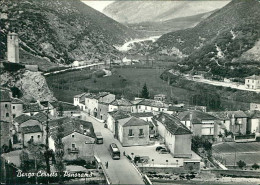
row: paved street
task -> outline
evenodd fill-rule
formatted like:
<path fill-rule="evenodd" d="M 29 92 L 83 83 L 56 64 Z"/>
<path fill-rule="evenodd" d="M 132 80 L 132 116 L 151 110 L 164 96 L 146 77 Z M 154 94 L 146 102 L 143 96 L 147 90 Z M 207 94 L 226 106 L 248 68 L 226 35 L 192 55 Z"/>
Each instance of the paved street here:
<path fill-rule="evenodd" d="M 124 151 L 120 143 L 115 139 L 114 138 L 112 134 L 108 129 L 104 128 L 104 123 L 100 123 L 100 122 L 90 117 L 85 113 L 82 113 L 82 118 L 83 120 L 92 122 L 95 130 L 95 132 L 101 132 L 104 139 L 104 143 L 99 145 L 96 145 L 95 152 L 96 156 L 98 156 L 102 162 L 105 168 L 105 162 L 109 161 L 108 162 L 108 169 L 106 169 L 106 171 L 113 185 L 114 184 L 144 184 L 142 178 L 133 166 L 128 160 L 125 156 L 122 155 L 123 151 Z M 108 149 L 110 143 L 116 143 L 120 149 L 121 153 L 121 159 L 119 160 L 113 160 L 110 155 Z"/>

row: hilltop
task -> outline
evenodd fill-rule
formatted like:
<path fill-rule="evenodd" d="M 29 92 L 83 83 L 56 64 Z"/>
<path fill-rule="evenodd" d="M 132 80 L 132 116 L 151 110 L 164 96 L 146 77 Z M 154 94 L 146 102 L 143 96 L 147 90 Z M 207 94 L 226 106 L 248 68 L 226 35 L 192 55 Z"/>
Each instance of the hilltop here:
<path fill-rule="evenodd" d="M 47 57 L 51 62 L 68 64 L 75 60 L 85 60 L 93 58 L 101 59 L 105 57 L 107 52 L 118 54 L 117 50 L 114 47 L 114 45 L 121 44 L 128 40 L 137 36 L 136 32 L 125 26 L 115 21 L 101 13 L 91 8 L 79 0 L 23 0 L 4 0 L 0 2 L 1 22 L 0 50 L 3 55 L 6 51 L 6 36 L 9 31 L 16 31 L 19 35 L 21 49 L 34 56 Z M 5 58 L 2 54 L 0 57 Z"/>
<path fill-rule="evenodd" d="M 115 1 L 107 6 L 103 11 L 107 16 L 111 17 L 117 21 L 123 23 L 129 24 L 147 22 L 161 22 L 177 18 L 191 16 L 203 13 L 209 12 L 222 7 L 228 3 L 228 1 L 212 1 L 214 2 L 206 1 L 149 1 Z"/>
<path fill-rule="evenodd" d="M 184 58 L 177 69 L 183 72 L 190 72 L 203 71 L 208 73 L 208 75 L 215 75 L 223 77 L 233 78 L 237 77 L 241 78 L 255 73 L 259 74 L 259 68 L 260 64 L 259 57 L 255 57 L 254 54 L 259 53 L 259 47 L 257 47 L 260 36 L 260 3 L 256 0 L 234 0 L 224 7 L 216 11 L 200 23 L 193 28 L 169 33 L 165 34 L 157 40 L 150 49 L 150 53 L 159 53 L 169 55 L 175 55 Z M 174 52 L 176 49 L 179 53 Z"/>

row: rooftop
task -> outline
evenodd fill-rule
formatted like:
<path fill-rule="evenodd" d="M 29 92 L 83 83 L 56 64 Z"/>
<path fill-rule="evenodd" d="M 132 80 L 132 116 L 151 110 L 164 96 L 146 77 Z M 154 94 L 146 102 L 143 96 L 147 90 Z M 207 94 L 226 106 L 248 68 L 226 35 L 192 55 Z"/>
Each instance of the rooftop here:
<path fill-rule="evenodd" d="M 23 101 L 17 98 L 12 98 L 11 103 L 14 104 L 23 104 Z"/>
<path fill-rule="evenodd" d="M 38 103 L 33 103 L 29 104 L 24 104 L 23 108 L 24 112 L 23 110 L 24 113 L 34 112 L 38 112 L 42 110 Z"/>
<path fill-rule="evenodd" d="M 30 116 L 23 114 L 21 115 L 14 118 L 15 123 L 16 121 L 19 125 L 20 124 L 32 118 L 30 117 L 32 116 Z"/>
<path fill-rule="evenodd" d="M 59 101 L 53 101 L 55 102 L 50 102 L 53 107 L 55 108 L 59 108 L 59 106 L 62 106 L 64 112 L 65 111 L 78 110 L 80 109 L 76 106 L 75 106 L 71 103 Z"/>
<path fill-rule="evenodd" d="M 260 118 L 260 111 L 258 110 L 250 110 L 252 111 L 247 111 L 246 114 L 247 114 L 249 118 L 254 119 Z"/>
<path fill-rule="evenodd" d="M 187 111 L 181 112 L 178 116 L 178 118 L 182 121 L 190 121 L 191 118 L 192 120 L 192 122 L 195 123 L 202 123 L 203 120 L 217 120 L 219 119 L 214 116 L 210 114 L 200 111 L 194 110 L 189 110 L 191 111 Z"/>
<path fill-rule="evenodd" d="M 123 119 L 119 120 L 118 123 L 124 127 L 131 126 L 138 126 L 149 125 L 149 123 L 141 119 L 131 116 L 132 117 L 130 117 Z"/>
<path fill-rule="evenodd" d="M 166 104 L 160 101 L 149 99 L 144 99 L 138 103 L 136 104 L 139 105 L 144 105 L 154 107 L 163 108 L 167 108 L 168 106 L 168 104 Z"/>
<path fill-rule="evenodd" d="M 64 133 L 63 131 L 64 137 L 73 133 L 73 132 L 77 132 L 93 138 L 97 137 L 95 135 L 93 126 L 91 122 L 89 122 L 73 118 L 66 117 L 64 118 L 57 119 L 55 120 L 51 120 L 49 123 L 50 127 L 50 131 L 51 135 L 55 138 L 56 136 L 59 124 L 60 123 L 61 123 L 64 129 Z"/>
<path fill-rule="evenodd" d="M 169 132 L 174 135 L 181 135 L 192 134 L 192 132 L 184 125 L 181 122 L 177 117 L 164 113 L 160 113 L 155 119 L 162 123 Z"/>
<path fill-rule="evenodd" d="M 42 132 L 42 131 L 39 125 L 35 125 L 33 126 L 29 126 L 23 127 L 21 128 L 21 132 L 24 134 L 33 133 Z"/>
<path fill-rule="evenodd" d="M 113 120 L 116 120 L 127 118 L 131 116 L 127 113 L 123 111 L 119 110 L 111 112 L 108 113 L 115 119 Z"/>
<path fill-rule="evenodd" d="M 246 118 L 249 116 L 243 111 L 227 111 L 227 113 L 230 118 L 234 116 L 236 118 Z"/>
<path fill-rule="evenodd" d="M 131 106 L 132 104 L 129 100 L 122 98 L 121 99 L 117 99 L 110 103 L 111 105 L 118 106 Z"/>
<path fill-rule="evenodd" d="M 86 95 L 87 98 L 93 99 L 97 99 L 97 100 L 102 97 L 104 97 L 110 94 L 109 92 L 98 92 L 100 93 L 96 94 L 91 93 Z"/>
<path fill-rule="evenodd" d="M 256 80 L 260 80 L 260 76 L 258 75 L 254 75 L 244 78 L 247 79 L 251 79 Z"/>
<path fill-rule="evenodd" d="M 153 113 L 149 112 L 144 112 L 140 113 L 131 113 L 131 115 L 137 118 L 142 117 L 153 117 Z"/>

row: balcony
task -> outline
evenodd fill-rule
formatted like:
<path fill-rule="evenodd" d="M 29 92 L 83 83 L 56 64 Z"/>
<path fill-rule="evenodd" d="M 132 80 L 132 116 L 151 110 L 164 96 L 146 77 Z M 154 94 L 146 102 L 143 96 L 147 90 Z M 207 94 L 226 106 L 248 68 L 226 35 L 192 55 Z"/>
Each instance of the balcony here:
<path fill-rule="evenodd" d="M 77 148 L 68 148 L 68 153 L 79 153 L 79 149 Z"/>

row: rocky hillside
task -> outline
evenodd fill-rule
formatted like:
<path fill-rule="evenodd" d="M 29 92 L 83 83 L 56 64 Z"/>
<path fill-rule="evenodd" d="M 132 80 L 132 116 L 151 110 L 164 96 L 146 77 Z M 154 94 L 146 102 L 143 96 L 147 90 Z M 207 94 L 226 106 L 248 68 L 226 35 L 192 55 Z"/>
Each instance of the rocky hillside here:
<path fill-rule="evenodd" d="M 105 14 L 119 22 L 128 24 L 146 22 L 159 22 L 169 20 L 176 18 L 190 16 L 199 14 L 211 11 L 222 7 L 228 3 L 228 1 L 115 1 L 106 7 L 103 11 Z"/>
<path fill-rule="evenodd" d="M 45 79 L 41 74 L 40 72 L 36 72 L 26 71 L 23 69 L 20 70 L 15 72 L 9 72 L 1 70 L 1 86 L 10 87 L 8 88 L 14 87 L 18 88 L 21 92 L 22 96 L 22 98 L 25 102 L 29 102 L 34 100 L 45 101 L 51 101 L 55 100 L 53 94 L 48 87 L 48 86 Z"/>
<path fill-rule="evenodd" d="M 91 8 L 83 3 L 79 0 L 14 0 L 1 0 L 0 5 L 1 19 L 0 24 L 1 28 L 0 45 L 1 52 L 2 54 L 6 52 L 6 34 L 10 31 L 16 31 L 19 35 L 21 48 L 26 51 L 34 55 L 49 58 L 52 62 L 61 63 L 70 63 L 75 60 L 84 60 L 92 58 L 100 58 L 105 56 L 109 52 L 117 54 L 117 52 L 113 45 L 121 44 L 130 39 L 137 36 L 135 32 L 123 25 L 122 25 L 101 13 Z M 2 59 L 5 55 L 1 55 Z"/>
<path fill-rule="evenodd" d="M 182 72 L 195 71 L 206 71 L 210 75 L 218 75 L 222 77 L 244 77 L 255 73 L 259 73 L 260 62 L 256 60 L 258 57 L 253 57 L 255 53 L 259 53 L 259 47 L 256 46 L 260 37 L 260 4 L 258 0 L 234 0 L 221 9 L 215 12 L 203 21 L 193 28 L 169 33 L 164 35 L 155 42 L 150 52 L 153 53 L 159 53 L 168 55 L 172 54 L 172 50 L 179 50 L 179 56 L 183 57 L 188 56 L 179 64 L 179 68 Z M 249 54 L 243 54 L 247 52 Z"/>

